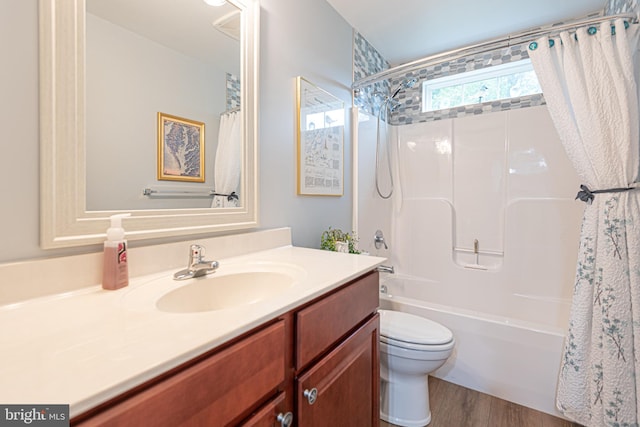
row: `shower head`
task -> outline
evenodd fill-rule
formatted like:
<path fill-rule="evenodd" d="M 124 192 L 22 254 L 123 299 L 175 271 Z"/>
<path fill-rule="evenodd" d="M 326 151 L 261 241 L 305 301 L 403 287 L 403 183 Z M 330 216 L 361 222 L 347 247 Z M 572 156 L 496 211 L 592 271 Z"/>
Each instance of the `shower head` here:
<path fill-rule="evenodd" d="M 396 100 L 392 98 L 387 98 L 386 102 L 387 102 L 389 110 L 392 112 L 396 110 L 401 104 L 401 102 Z"/>
<path fill-rule="evenodd" d="M 391 96 L 391 98 L 395 98 L 403 89 L 412 88 L 416 85 L 418 81 L 417 78 L 411 78 L 401 82 L 401 83 L 396 89 Z"/>

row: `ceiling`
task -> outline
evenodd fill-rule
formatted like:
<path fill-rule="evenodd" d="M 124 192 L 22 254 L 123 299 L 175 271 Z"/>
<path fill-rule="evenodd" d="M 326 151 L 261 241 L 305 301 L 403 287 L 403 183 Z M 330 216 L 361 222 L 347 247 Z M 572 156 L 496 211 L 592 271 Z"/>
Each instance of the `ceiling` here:
<path fill-rule="evenodd" d="M 510 0 L 327 0 L 340 15 L 379 51 L 384 58 L 393 66 L 402 64 L 434 54 L 465 46 L 539 26 L 583 17 L 590 13 L 603 11 L 605 0 L 538 0 L 534 1 Z"/>
<path fill-rule="evenodd" d="M 240 23 L 240 11 L 234 6 L 228 3 L 220 7 L 212 7 L 199 0 L 86 0 L 87 12 L 138 34 L 165 46 L 207 63 L 218 64 L 221 69 L 238 74 L 240 65 L 240 45 L 238 39 Z"/>

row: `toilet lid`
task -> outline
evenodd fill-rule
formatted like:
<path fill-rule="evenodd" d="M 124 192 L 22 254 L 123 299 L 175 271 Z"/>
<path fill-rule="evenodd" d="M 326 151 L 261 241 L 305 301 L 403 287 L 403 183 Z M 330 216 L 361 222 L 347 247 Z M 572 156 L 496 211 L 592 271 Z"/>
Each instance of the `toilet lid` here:
<path fill-rule="evenodd" d="M 442 325 L 428 319 L 418 316 L 406 313 L 390 310 L 377 310 L 380 314 L 380 335 L 393 340 L 410 343 L 430 345 L 444 344 L 452 341 L 453 335 L 451 331 Z"/>

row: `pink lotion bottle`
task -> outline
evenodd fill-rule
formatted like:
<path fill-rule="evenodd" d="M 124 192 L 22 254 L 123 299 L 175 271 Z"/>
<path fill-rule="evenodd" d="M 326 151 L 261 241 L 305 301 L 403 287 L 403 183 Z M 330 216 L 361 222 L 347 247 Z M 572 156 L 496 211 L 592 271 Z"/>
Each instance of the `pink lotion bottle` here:
<path fill-rule="evenodd" d="M 125 233 L 122 227 L 122 218 L 130 216 L 130 213 L 113 215 L 110 217 L 111 225 L 107 232 L 107 239 L 104 243 L 104 258 L 102 288 L 108 290 L 115 290 L 127 286 L 129 282 L 128 274 L 127 253 L 127 243 L 125 239 Z"/>

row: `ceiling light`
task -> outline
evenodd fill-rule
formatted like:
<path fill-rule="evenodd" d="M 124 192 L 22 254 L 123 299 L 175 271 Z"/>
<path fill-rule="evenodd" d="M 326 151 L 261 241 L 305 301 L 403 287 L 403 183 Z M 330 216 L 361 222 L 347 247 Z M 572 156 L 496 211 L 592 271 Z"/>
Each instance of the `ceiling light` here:
<path fill-rule="evenodd" d="M 226 0 L 203 0 L 205 3 L 211 6 L 217 6 L 215 7 L 222 6 L 225 4 L 226 4 Z"/>

